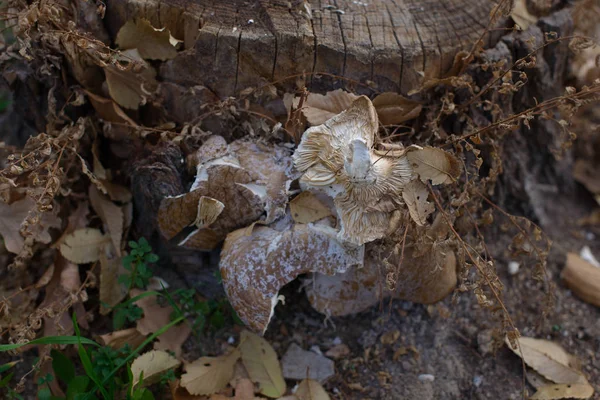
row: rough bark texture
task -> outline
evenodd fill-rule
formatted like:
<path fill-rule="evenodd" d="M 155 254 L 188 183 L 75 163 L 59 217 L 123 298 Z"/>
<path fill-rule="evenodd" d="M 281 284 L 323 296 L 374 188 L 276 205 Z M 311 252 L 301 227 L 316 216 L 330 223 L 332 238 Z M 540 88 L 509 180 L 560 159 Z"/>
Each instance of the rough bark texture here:
<path fill-rule="evenodd" d="M 222 97 L 230 96 L 247 87 L 256 85 L 265 80 L 270 81 L 280 80 L 295 74 L 324 72 L 363 82 L 371 81 L 381 90 L 399 91 L 405 94 L 416 86 L 424 77 L 437 77 L 449 69 L 458 50 L 470 48 L 480 37 L 486 26 L 494 1 L 442 0 L 438 1 L 402 0 L 343 1 L 329 0 L 293 1 L 275 0 L 248 1 L 239 0 L 121 0 L 108 3 L 106 19 L 112 37 L 128 19 L 145 18 L 156 26 L 169 28 L 173 36 L 184 41 L 186 50 L 160 68 L 160 77 L 166 81 L 192 86 L 203 84 Z"/>

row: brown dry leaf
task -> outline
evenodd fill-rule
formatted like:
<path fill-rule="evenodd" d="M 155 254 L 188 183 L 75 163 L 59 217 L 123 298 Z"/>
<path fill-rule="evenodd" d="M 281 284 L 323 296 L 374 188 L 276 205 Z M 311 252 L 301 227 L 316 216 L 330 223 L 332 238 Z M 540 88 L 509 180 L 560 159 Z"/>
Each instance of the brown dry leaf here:
<path fill-rule="evenodd" d="M 68 260 L 77 264 L 83 264 L 98 261 L 100 257 L 101 252 L 105 246 L 109 243 L 110 238 L 97 229 L 87 228 L 83 228 L 75 231 L 65 237 L 59 248 L 62 255 Z"/>
<path fill-rule="evenodd" d="M 117 256 L 121 256 L 121 245 L 124 227 L 124 217 L 122 209 L 111 201 L 97 189 L 96 185 L 91 184 L 89 187 L 89 199 L 93 209 L 101 219 L 105 225 L 105 229 L 108 233 Z"/>
<path fill-rule="evenodd" d="M 330 397 L 325 390 L 318 381 L 310 379 L 304 379 L 298 386 L 295 393 L 299 400 L 330 400 Z"/>
<path fill-rule="evenodd" d="M 172 381 L 169 383 L 171 395 L 173 400 L 210 400 L 209 396 L 197 395 L 193 395 L 188 392 L 185 388 L 181 387 L 179 379 L 174 382 Z"/>
<path fill-rule="evenodd" d="M 286 385 L 282 373 L 280 364 L 275 351 L 269 343 L 263 338 L 245 329 L 241 334 L 239 349 L 243 363 L 252 381 L 259 384 L 260 393 L 268 397 L 275 398 L 282 396 L 286 390 Z"/>
<path fill-rule="evenodd" d="M 211 225 L 215 221 L 221 213 L 225 207 L 223 203 L 213 198 L 205 196 L 201 196 L 199 201 L 196 219 L 193 224 L 199 228 L 205 228 Z"/>
<path fill-rule="evenodd" d="M 426 224 L 428 216 L 435 210 L 435 206 L 431 203 L 427 201 L 429 193 L 428 187 L 419 180 L 415 179 L 405 186 L 402 192 L 403 198 L 408 208 L 411 217 L 418 225 L 422 226 Z"/>
<path fill-rule="evenodd" d="M 575 163 L 573 170 L 573 174 L 576 180 L 585 186 L 591 193 L 596 194 L 600 194 L 600 177 L 599 179 L 600 168 L 599 163 L 592 161 L 594 160 L 581 159 L 577 159 Z"/>
<path fill-rule="evenodd" d="M 104 68 L 109 93 L 112 99 L 116 101 L 121 106 L 130 109 L 138 109 L 141 104 L 145 104 L 146 100 L 156 89 L 158 85 L 155 79 L 155 72 L 153 68 L 142 59 L 136 49 L 123 51 L 120 60 L 124 63 L 136 62 L 142 70 L 138 73 L 133 71 L 135 68 L 124 69 L 110 65 Z"/>
<path fill-rule="evenodd" d="M 246 229 L 240 229 L 228 235 L 221 252 L 220 269 L 224 287 L 231 303 L 240 318 L 254 331 L 263 333 L 266 329 L 278 299 L 278 293 L 281 287 L 290 282 L 300 274 L 313 271 L 317 271 L 327 274 L 343 272 L 352 265 L 361 265 L 364 256 L 362 247 L 346 247 L 337 240 L 337 230 L 326 226 L 298 224 L 292 227 L 286 227 L 281 232 L 265 226 L 256 226 L 250 235 L 246 235 Z"/>
<path fill-rule="evenodd" d="M 0 201 L 0 235 L 3 238 L 5 247 L 9 252 L 17 254 L 21 251 L 24 245 L 24 239 L 20 232 L 21 226 L 31 211 L 36 210 L 36 204 L 34 200 L 28 197 L 10 203 L 10 205 Z M 56 215 L 56 211 L 43 213 L 39 222 L 36 226 L 30 228 L 35 230 L 33 238 L 37 241 L 43 243 L 50 243 L 51 237 L 48 231 L 49 228 L 60 227 L 62 221 Z"/>
<path fill-rule="evenodd" d="M 227 386 L 233 375 L 234 371 L 234 366 L 241 353 L 237 349 L 226 355 L 218 357 L 202 357 L 192 363 L 185 366 L 186 373 L 182 375 L 180 385 L 187 389 L 189 393 L 196 395 L 206 395 L 218 392 Z"/>
<path fill-rule="evenodd" d="M 328 92 L 324 95 L 313 93 L 308 94 L 304 107 L 302 108 L 302 112 L 306 117 L 309 123 L 314 126 L 322 124 L 336 115 L 347 109 L 359 96 L 340 89 L 332 91 Z M 299 98 L 295 102 L 295 103 L 299 102 Z"/>
<path fill-rule="evenodd" d="M 443 184 L 447 184 L 457 181 L 461 171 L 458 159 L 453 155 L 441 149 L 432 147 L 425 147 L 420 149 L 414 149 L 408 152 L 407 156 L 412 166 L 415 173 L 419 175 L 420 179 L 425 183 L 430 179 L 433 185 Z"/>
<path fill-rule="evenodd" d="M 174 311 L 171 306 L 162 307 L 157 302 L 155 296 L 147 296 L 134 303 L 144 311 L 144 317 L 137 321 L 137 329 L 141 334 L 146 335 L 155 332 L 171 322 L 171 315 Z M 188 324 L 184 322 L 178 325 L 174 326 L 158 337 L 158 341 L 154 344 L 154 348 L 158 350 L 173 351 L 178 358 L 182 351 L 181 347 L 192 331 Z M 134 289 L 129 292 L 132 298 L 144 293 L 140 290 Z"/>
<path fill-rule="evenodd" d="M 317 221 L 330 215 L 332 215 L 331 210 L 327 207 L 312 193 L 308 191 L 303 191 L 290 202 L 290 207 L 291 215 L 295 222 L 306 224 Z"/>
<path fill-rule="evenodd" d="M 517 338 L 514 349 L 507 336 L 505 341 L 509 348 L 516 354 L 521 357 L 526 364 L 545 378 L 559 385 L 541 386 L 532 398 L 543 399 L 556 399 L 564 397 L 546 397 L 549 396 L 557 396 L 562 393 L 571 397 L 576 394 L 578 398 L 588 398 L 592 396 L 594 391 L 581 371 L 577 369 L 578 360 L 573 356 L 568 353 L 559 345 L 547 340 L 524 337 Z"/>
<path fill-rule="evenodd" d="M 88 97 L 98 116 L 107 122 L 111 122 L 129 125 L 133 127 L 137 127 L 137 123 L 130 118 L 119 106 L 116 102 L 110 99 L 99 96 L 87 91 L 84 91 Z"/>
<path fill-rule="evenodd" d="M 391 92 L 385 92 L 374 98 L 372 102 L 376 110 L 380 122 L 384 125 L 395 125 L 418 117 L 422 109 L 422 104 L 416 101 L 407 99 L 399 94 Z"/>
<path fill-rule="evenodd" d="M 566 265 L 561 274 L 561 276 L 567 286 L 580 298 L 585 301 L 600 308 L 600 268 L 596 267 L 575 253 L 568 253 Z"/>
<path fill-rule="evenodd" d="M 182 363 L 165 351 L 156 350 L 152 350 L 141 355 L 136 358 L 131 365 L 132 381 L 132 388 L 135 388 L 140 381 L 140 379 L 143 375 L 143 387 L 157 382 L 160 378 L 161 374 L 171 369 L 177 368 Z"/>
<path fill-rule="evenodd" d="M 160 60 L 164 61 L 173 58 L 177 55 L 177 51 L 170 39 L 171 37 L 170 32 L 167 28 L 159 29 L 154 28 L 148 20 L 142 19 L 135 21 L 127 21 L 121 28 L 117 34 L 115 42 L 120 48 L 124 50 L 137 48 L 142 58 Z"/>
<path fill-rule="evenodd" d="M 332 358 L 336 360 L 341 359 L 347 356 L 351 353 L 350 348 L 345 344 L 341 343 L 341 344 L 336 345 L 329 349 L 325 354 L 327 357 Z"/>
<path fill-rule="evenodd" d="M 112 310 L 103 305 L 106 304 L 112 307 L 120 303 L 127 295 L 128 288 L 118 282 L 118 277 L 126 272 L 122 264 L 122 259 L 112 254 L 109 250 L 110 246 L 105 246 L 105 250 L 100 252 L 100 264 L 101 268 L 100 273 L 100 279 L 99 296 L 101 303 L 100 312 L 103 316 L 107 314 Z"/>
<path fill-rule="evenodd" d="M 119 349 L 127 344 L 132 348 L 136 348 L 143 343 L 147 336 L 141 334 L 136 328 L 130 328 L 123 330 L 116 331 L 103 335 L 99 335 L 105 346 L 108 346 L 114 349 Z"/>

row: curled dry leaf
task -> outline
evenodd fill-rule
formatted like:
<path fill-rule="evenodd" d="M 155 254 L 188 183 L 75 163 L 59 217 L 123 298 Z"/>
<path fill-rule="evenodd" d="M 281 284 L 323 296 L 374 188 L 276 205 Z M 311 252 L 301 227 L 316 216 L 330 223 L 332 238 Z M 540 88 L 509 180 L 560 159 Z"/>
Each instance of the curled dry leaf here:
<path fill-rule="evenodd" d="M 144 59 L 151 59 L 164 61 L 173 58 L 177 55 L 177 51 L 173 44 L 169 30 L 165 28 L 161 29 L 154 28 L 148 20 L 142 19 L 135 21 L 127 21 L 121 28 L 117 34 L 115 41 L 121 50 L 133 49 L 137 49 L 140 55 Z"/>
<path fill-rule="evenodd" d="M 594 392 L 593 388 L 589 383 L 579 368 L 579 362 L 575 357 L 568 353 L 559 345 L 553 342 L 547 340 L 522 337 L 515 339 L 514 348 L 507 336 L 505 341 L 509 348 L 516 354 L 521 357 L 526 364 L 554 384 L 540 387 L 531 399 L 588 398 L 592 396 Z"/>
<path fill-rule="evenodd" d="M 361 265 L 364 256 L 362 247 L 347 247 L 336 240 L 336 231 L 330 227 L 319 225 L 301 225 L 286 226 L 284 231 L 280 231 L 264 226 L 255 227 L 251 234 L 247 237 L 245 228 L 235 231 L 228 235 L 221 252 L 220 269 L 225 290 L 232 305 L 241 319 L 253 330 L 261 333 L 265 331 L 271 318 L 278 299 L 278 292 L 286 284 L 290 282 L 300 274 L 313 271 L 318 271 L 325 274 L 331 274 L 343 272 L 352 265 Z"/>
<path fill-rule="evenodd" d="M 205 223 L 185 238 L 179 245 L 191 248 L 210 250 L 223 240 L 228 233 L 240 227 L 250 225 L 266 213 L 265 221 L 270 222 L 284 215 L 288 197 L 287 188 L 293 177 L 290 151 L 282 146 L 273 146 L 241 140 L 227 146 L 223 139 L 213 135 L 192 159 L 198 161 L 196 179 L 190 192 L 182 195 L 163 199 L 159 211 L 158 220 L 161 233 L 168 239 L 173 238 L 184 228 L 195 223 L 201 213 L 212 213 L 210 220 L 200 217 Z"/>
<path fill-rule="evenodd" d="M 275 351 L 269 343 L 263 338 L 251 332 L 244 330 L 241 334 L 239 349 L 241 353 L 242 361 L 252 381 L 259 384 L 260 393 L 271 398 L 277 398 L 283 395 L 286 390 L 286 385 L 281 371 L 281 367 Z"/>
<path fill-rule="evenodd" d="M 427 201 L 429 193 L 428 187 L 420 181 L 415 179 L 408 183 L 403 190 L 402 194 L 407 206 L 411 217 L 417 225 L 424 226 L 427 222 L 427 218 L 435 209 L 434 205 Z"/>
<path fill-rule="evenodd" d="M 347 109 L 358 96 L 352 93 L 347 92 L 342 89 L 338 89 L 333 91 L 328 92 L 324 95 L 313 93 L 309 93 L 302 108 L 302 112 L 305 116 L 310 124 L 314 126 L 322 124 L 331 118 Z M 294 106 L 297 107 L 299 103 L 299 97 L 294 100 Z"/>
<path fill-rule="evenodd" d="M 171 316 L 174 311 L 171 306 L 162 307 L 157 302 L 155 296 L 146 296 L 135 302 L 144 312 L 144 317 L 137 321 L 137 330 L 143 335 L 147 335 L 155 332 L 171 322 Z M 183 323 L 176 326 L 174 326 L 158 337 L 158 342 L 155 343 L 154 348 L 160 350 L 173 351 L 177 357 L 181 354 L 181 347 L 192 331 L 188 324 Z M 132 298 L 144 293 L 141 290 L 134 289 L 129 292 Z"/>
<path fill-rule="evenodd" d="M 186 373 L 182 375 L 180 383 L 182 387 L 186 388 L 189 393 L 196 395 L 206 395 L 218 392 L 227 386 L 233 375 L 235 362 L 240 358 L 240 353 L 237 349 L 226 355 L 218 357 L 202 357 L 192 363 L 185 366 Z"/>
<path fill-rule="evenodd" d="M 117 103 L 110 99 L 99 96 L 87 91 L 84 91 L 88 97 L 98 116 L 104 120 L 110 122 L 128 125 L 133 127 L 137 127 L 137 124 L 121 109 Z"/>
<path fill-rule="evenodd" d="M 0 234 L 3 238 L 5 247 L 9 252 L 17 254 L 21 251 L 24 245 L 24 239 L 20 232 L 22 224 L 28 216 L 30 212 L 35 212 L 36 204 L 34 200 L 28 197 L 12 202 L 10 205 L 0 201 Z M 57 228 L 61 226 L 61 221 L 56 215 L 57 209 L 42 214 L 39 223 L 29 228 L 35 230 L 32 233 L 35 241 L 48 244 L 52 239 L 48 231 L 51 228 Z"/>
<path fill-rule="evenodd" d="M 424 182 L 431 180 L 433 185 L 454 183 L 461 173 L 460 164 L 457 158 L 444 150 L 432 147 L 426 147 L 418 149 L 413 149 L 406 154 L 415 173 L 419 175 L 420 179 Z"/>
<path fill-rule="evenodd" d="M 310 379 L 304 379 L 298 386 L 295 393 L 299 400 L 330 400 L 329 396 L 325 390 L 318 381 Z"/>
<path fill-rule="evenodd" d="M 87 228 L 83 228 L 75 231 L 65 237 L 59 248 L 62 255 L 68 260 L 77 264 L 83 264 L 98 261 L 103 248 L 109 243 L 110 238 L 97 229 Z"/>
<path fill-rule="evenodd" d="M 371 102 L 366 96 L 361 96 L 345 111 L 337 115 L 322 125 L 309 128 L 304 134 L 301 142 L 293 157 L 297 169 L 303 173 L 300 182 L 301 188 L 322 191 L 334 199 L 335 207 L 341 223 L 340 239 L 360 245 L 384 237 L 390 228 L 391 215 L 403 202 L 401 195 L 402 188 L 410 181 L 412 170 L 403 148 L 399 147 L 390 155 L 380 154 L 372 150 L 378 127 L 377 115 Z"/>
<path fill-rule="evenodd" d="M 566 285 L 580 298 L 585 301 L 600 308 L 600 268 L 596 267 L 583 259 L 578 255 L 574 253 L 568 253 L 566 265 L 561 274 L 561 276 Z"/>
<path fill-rule="evenodd" d="M 182 363 L 167 352 L 158 350 L 152 350 L 137 357 L 131 365 L 131 372 L 133 377 L 132 382 L 132 387 L 135 388 L 143 376 L 143 385 L 146 386 L 157 382 L 162 374 L 171 369 L 177 368 Z"/>
<path fill-rule="evenodd" d="M 422 104 L 416 101 L 408 99 L 396 93 L 386 92 L 379 95 L 373 99 L 373 103 L 380 121 L 383 125 L 391 125 L 400 124 L 404 122 L 418 117 L 422 109 Z"/>
<path fill-rule="evenodd" d="M 323 204 L 313 193 L 306 191 L 296 196 L 290 203 L 290 210 L 293 220 L 298 223 L 308 224 L 309 223 L 314 222 L 331 215 L 330 209 Z"/>

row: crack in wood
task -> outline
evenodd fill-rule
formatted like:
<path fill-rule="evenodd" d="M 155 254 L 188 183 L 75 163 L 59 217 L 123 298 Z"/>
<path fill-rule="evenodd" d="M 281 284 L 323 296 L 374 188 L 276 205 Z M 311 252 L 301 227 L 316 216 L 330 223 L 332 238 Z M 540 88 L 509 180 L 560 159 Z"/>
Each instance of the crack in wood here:
<path fill-rule="evenodd" d="M 426 69 L 427 53 L 426 49 L 419 30 L 417 23 L 413 19 L 413 25 L 417 34 L 420 44 L 421 45 L 423 62 L 422 66 L 422 70 L 424 73 Z"/>
<path fill-rule="evenodd" d="M 342 77 L 344 77 L 346 73 L 347 55 L 347 45 L 341 17 L 341 13 L 336 13 L 339 27 L 341 35 L 344 52 L 342 71 Z M 336 0 L 334 0 L 334 5 L 338 8 L 339 8 Z"/>
<path fill-rule="evenodd" d="M 404 60 L 405 58 L 404 53 L 404 49 L 398 37 L 392 14 L 387 5 L 386 4 L 386 9 L 392 28 L 393 35 L 399 48 L 401 57 L 400 75 L 398 83 L 399 90 L 401 91 L 402 87 L 402 81 L 404 69 Z"/>

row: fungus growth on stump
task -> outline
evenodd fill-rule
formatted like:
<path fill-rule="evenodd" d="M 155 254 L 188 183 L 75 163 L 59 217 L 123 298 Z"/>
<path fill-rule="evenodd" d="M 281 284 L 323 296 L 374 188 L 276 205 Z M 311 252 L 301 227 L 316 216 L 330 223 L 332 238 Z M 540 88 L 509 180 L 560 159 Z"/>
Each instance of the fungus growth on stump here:
<path fill-rule="evenodd" d="M 454 156 L 439 148 L 378 143 L 379 116 L 370 99 L 361 95 L 352 101 L 348 108 L 319 125 L 307 129 L 294 153 L 288 148 L 250 139 L 237 140 L 228 145 L 222 137 L 213 136 L 195 153 L 196 179 L 189 193 L 162 200 L 159 225 L 164 237 L 172 238 L 188 225 L 197 227 L 180 245 L 204 250 L 213 248 L 225 238 L 220 261 L 220 269 L 227 296 L 241 319 L 253 330 L 264 333 L 280 297 L 279 290 L 301 274 L 307 274 L 306 293 L 314 308 L 327 315 L 344 315 L 360 311 L 388 296 L 424 303 L 439 301 L 452 291 L 457 281 L 455 256 L 447 224 L 439 215 L 433 220 L 434 206 L 428 199 L 430 191 L 427 185 L 450 184 L 460 176 L 459 163 Z"/>

